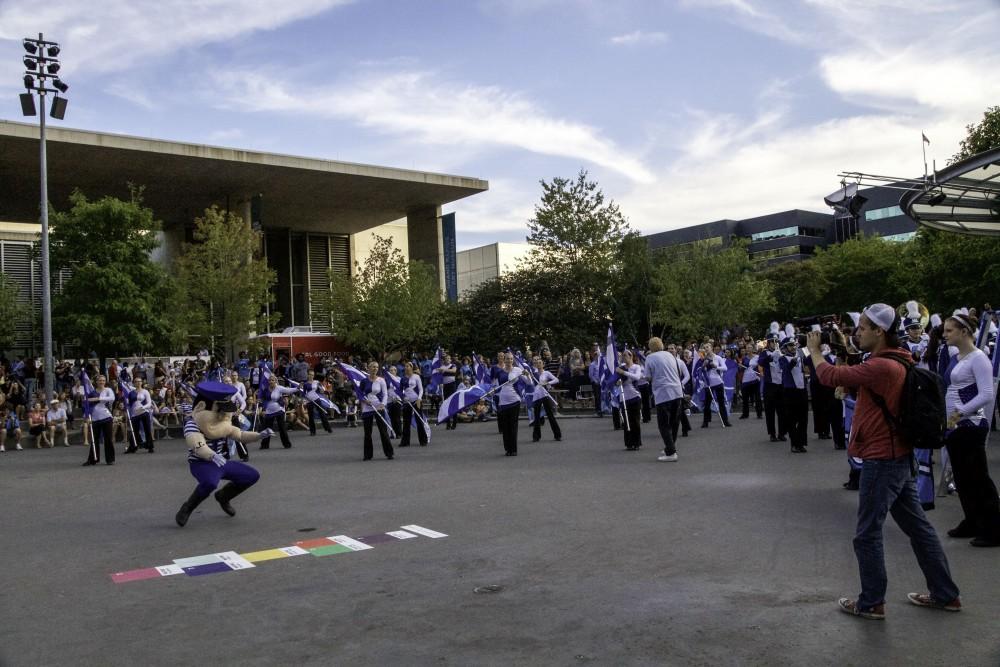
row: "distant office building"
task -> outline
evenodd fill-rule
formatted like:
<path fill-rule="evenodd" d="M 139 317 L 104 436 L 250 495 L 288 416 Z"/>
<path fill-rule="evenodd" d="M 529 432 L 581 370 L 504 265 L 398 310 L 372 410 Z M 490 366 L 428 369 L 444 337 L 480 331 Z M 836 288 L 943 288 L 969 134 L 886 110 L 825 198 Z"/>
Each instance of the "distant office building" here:
<path fill-rule="evenodd" d="M 527 244 L 503 243 L 498 242 L 492 244 L 470 249 L 459 251 L 456 256 L 457 262 L 457 292 L 460 297 L 466 292 L 487 281 L 495 278 L 516 268 L 517 261 L 526 255 L 530 250 L 531 246 Z"/>
<path fill-rule="evenodd" d="M 645 236 L 650 249 L 684 246 L 700 241 L 726 247 L 736 238 L 748 241 L 748 252 L 752 261 L 767 264 L 808 259 L 819 249 L 860 234 L 879 236 L 887 240 L 905 241 L 916 233 L 916 223 L 902 212 L 898 204 L 904 190 L 892 187 L 877 187 L 859 190 L 858 194 L 866 199 L 855 221 L 846 224 L 831 212 L 816 212 L 795 209 L 741 220 L 726 219 Z"/>

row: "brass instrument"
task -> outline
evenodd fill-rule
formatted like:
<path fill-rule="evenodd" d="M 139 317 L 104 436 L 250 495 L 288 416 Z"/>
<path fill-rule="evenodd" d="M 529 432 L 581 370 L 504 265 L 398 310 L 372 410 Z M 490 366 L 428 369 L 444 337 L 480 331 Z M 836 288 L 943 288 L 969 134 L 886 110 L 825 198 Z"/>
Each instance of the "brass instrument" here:
<path fill-rule="evenodd" d="M 930 314 L 926 306 L 916 301 L 910 300 L 901 305 L 896 309 L 901 322 L 908 318 L 913 319 L 919 316 L 919 320 L 922 330 L 925 330 L 929 322 Z"/>

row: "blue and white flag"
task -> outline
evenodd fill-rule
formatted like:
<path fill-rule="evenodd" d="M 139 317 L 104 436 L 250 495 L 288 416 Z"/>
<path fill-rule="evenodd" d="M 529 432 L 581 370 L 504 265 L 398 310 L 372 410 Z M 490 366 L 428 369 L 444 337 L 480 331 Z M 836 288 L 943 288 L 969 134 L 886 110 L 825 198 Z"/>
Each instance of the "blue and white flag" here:
<path fill-rule="evenodd" d="M 367 378 L 367 374 L 352 366 L 343 362 L 337 361 L 336 365 L 345 375 L 351 382 L 357 397 L 360 401 L 365 401 L 365 395 L 362 389 L 362 384 Z"/>
<path fill-rule="evenodd" d="M 438 393 L 440 387 L 443 383 L 443 373 L 441 372 L 442 358 L 442 351 L 439 345 L 437 349 L 431 365 L 431 371 L 430 380 L 427 387 L 427 392 L 431 394 Z"/>
<path fill-rule="evenodd" d="M 602 387 L 607 391 L 618 382 L 618 376 L 615 372 L 619 365 L 619 357 L 614 336 L 613 325 L 609 325 L 604 353 L 601 358 L 602 363 L 601 368 Z"/>
<path fill-rule="evenodd" d="M 84 399 L 82 404 L 82 408 L 84 417 L 90 417 L 93 409 L 93 403 L 86 399 L 96 395 L 96 392 L 85 369 L 80 371 L 80 380 L 84 393 Z"/>
<path fill-rule="evenodd" d="M 727 367 L 723 374 L 724 392 L 727 405 L 727 411 L 731 413 L 731 408 L 735 394 L 736 380 L 739 368 L 735 360 L 727 360 Z"/>
<path fill-rule="evenodd" d="M 486 384 L 487 390 L 491 383 L 490 372 L 488 367 L 484 364 L 480 363 L 478 355 L 473 351 L 473 373 L 475 383 L 481 386 Z"/>
<path fill-rule="evenodd" d="M 477 385 L 457 391 L 443 400 L 439 412 L 437 419 L 438 424 L 445 422 L 453 416 L 473 405 L 483 398 L 485 392 L 482 387 Z"/>

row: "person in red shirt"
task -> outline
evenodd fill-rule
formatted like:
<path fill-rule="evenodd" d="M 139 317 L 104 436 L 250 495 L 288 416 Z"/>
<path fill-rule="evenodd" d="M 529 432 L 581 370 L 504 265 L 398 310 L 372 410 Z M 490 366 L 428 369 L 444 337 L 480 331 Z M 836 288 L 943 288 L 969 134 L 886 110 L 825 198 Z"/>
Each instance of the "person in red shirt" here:
<path fill-rule="evenodd" d="M 841 598 L 838 602 L 840 610 L 852 615 L 879 620 L 885 619 L 885 596 L 887 585 L 883 544 L 883 525 L 889 513 L 908 537 L 929 589 L 929 593 L 909 593 L 908 600 L 915 605 L 950 611 L 961 611 L 959 591 L 951 576 L 947 560 L 936 532 L 925 516 L 918 497 L 915 481 L 916 468 L 911 446 L 891 429 L 872 395 L 882 396 L 891 414 L 899 415 L 905 372 L 904 363 L 913 363 L 908 351 L 900 349 L 897 334 L 900 320 L 892 306 L 876 304 L 863 310 L 856 333 L 859 348 L 871 355 L 863 363 L 853 366 L 832 366 L 821 354 L 821 332 L 811 332 L 807 338 L 807 346 L 820 383 L 830 387 L 857 388 L 858 394 L 849 444 L 849 454 L 863 460 L 860 481 L 856 534 L 853 543 L 858 563 L 862 590 L 857 599 Z"/>

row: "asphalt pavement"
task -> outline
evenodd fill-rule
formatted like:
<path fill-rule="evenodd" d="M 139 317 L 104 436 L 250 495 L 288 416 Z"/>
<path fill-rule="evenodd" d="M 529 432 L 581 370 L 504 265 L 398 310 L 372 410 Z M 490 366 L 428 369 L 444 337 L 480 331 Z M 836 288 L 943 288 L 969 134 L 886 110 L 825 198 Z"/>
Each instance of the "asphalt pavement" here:
<path fill-rule="evenodd" d="M 547 428 L 537 444 L 522 420 L 518 457 L 504 457 L 495 423 L 435 428 L 430 446 L 398 449 L 394 460 L 361 461 L 362 430 L 338 427 L 332 435 L 293 433 L 291 449 L 250 450 L 261 481 L 233 502 L 238 514 L 231 519 L 209 498 L 181 530 L 172 518 L 195 484 L 187 469 L 183 440 L 160 441 L 155 454 L 119 454 L 116 466 L 82 467 L 84 447 L 0 453 L 2 564 L 0 570 L 0 665 L 26 665 L 546 665 L 1000 665 L 1000 549 L 977 549 L 943 534 L 961 518 L 957 496 L 941 498 L 929 516 L 943 540 L 965 609 L 956 615 L 908 605 L 906 592 L 927 590 L 907 539 L 890 519 L 885 537 L 889 585 L 886 621 L 867 621 L 837 612 L 837 597 L 858 595 L 859 584 L 852 544 L 857 495 L 841 487 L 847 476 L 847 458 L 828 441 L 810 440 L 808 454 L 790 454 L 787 443 L 769 443 L 761 421 L 750 419 L 723 430 L 718 421 L 680 440 L 678 463 L 659 463 L 655 424 L 643 424 L 643 449 L 629 453 L 608 419 L 564 418 L 562 442 L 555 442 Z M 168 565 L 177 559 L 228 552 L 246 555 L 328 537 L 365 538 L 371 549 L 258 560 L 254 567 L 193 576 L 184 573 L 116 583 L 112 575 Z M 393 539 L 383 535 L 413 524 L 448 536 Z M 992 443 L 989 454 L 995 480 L 1000 474 L 1000 456 Z"/>

